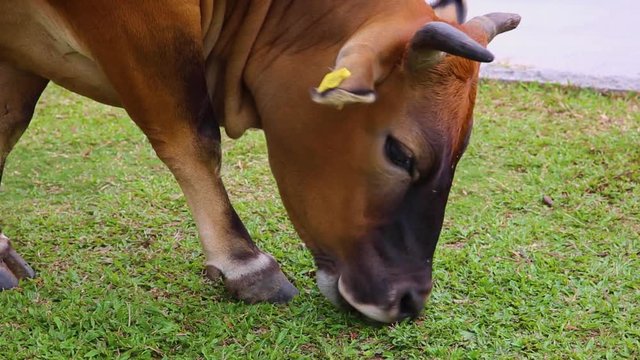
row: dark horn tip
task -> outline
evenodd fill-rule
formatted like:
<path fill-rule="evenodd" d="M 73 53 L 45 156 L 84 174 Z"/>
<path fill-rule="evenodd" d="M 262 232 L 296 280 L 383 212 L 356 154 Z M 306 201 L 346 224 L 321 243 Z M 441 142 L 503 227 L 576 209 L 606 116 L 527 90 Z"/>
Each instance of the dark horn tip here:
<path fill-rule="evenodd" d="M 476 60 L 480 62 L 486 63 L 490 63 L 494 61 L 495 57 L 491 52 L 487 51 L 488 52 L 481 57 L 478 57 Z"/>

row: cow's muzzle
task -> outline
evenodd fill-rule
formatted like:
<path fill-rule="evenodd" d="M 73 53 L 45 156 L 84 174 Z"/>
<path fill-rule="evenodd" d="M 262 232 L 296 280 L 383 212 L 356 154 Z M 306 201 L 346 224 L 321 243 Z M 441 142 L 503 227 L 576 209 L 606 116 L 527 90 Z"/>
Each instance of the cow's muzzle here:
<path fill-rule="evenodd" d="M 431 290 L 431 286 L 397 286 L 391 289 L 388 295 L 389 300 L 385 303 L 370 303 L 358 300 L 354 294 L 351 287 L 340 277 L 338 284 L 339 293 L 346 302 L 358 311 L 367 317 L 376 321 L 386 323 L 391 323 L 408 319 L 415 319 L 421 314 Z"/>
<path fill-rule="evenodd" d="M 316 274 L 316 281 L 321 293 L 331 302 L 338 307 L 354 309 L 368 318 L 379 322 L 390 323 L 401 321 L 407 319 L 415 319 L 422 313 L 432 288 L 430 280 L 426 285 L 419 284 L 402 283 L 391 285 L 385 297 L 385 301 L 370 302 L 359 300 L 360 296 L 357 295 L 357 290 L 352 286 L 340 275 L 324 270 L 319 269 Z"/>

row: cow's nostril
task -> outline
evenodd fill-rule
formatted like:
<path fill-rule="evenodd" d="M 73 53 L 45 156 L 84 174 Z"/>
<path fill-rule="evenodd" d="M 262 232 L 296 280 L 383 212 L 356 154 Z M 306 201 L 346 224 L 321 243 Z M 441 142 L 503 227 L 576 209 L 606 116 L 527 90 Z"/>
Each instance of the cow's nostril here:
<path fill-rule="evenodd" d="M 399 315 L 401 319 L 409 318 L 413 319 L 418 317 L 424 307 L 425 299 L 417 291 L 413 290 L 409 290 L 401 297 L 399 305 Z"/>

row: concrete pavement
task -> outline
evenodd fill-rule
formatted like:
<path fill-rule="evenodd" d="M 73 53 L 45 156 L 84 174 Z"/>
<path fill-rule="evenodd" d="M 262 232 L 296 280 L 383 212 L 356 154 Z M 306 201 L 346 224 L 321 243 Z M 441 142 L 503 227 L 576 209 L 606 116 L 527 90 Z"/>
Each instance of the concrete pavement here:
<path fill-rule="evenodd" d="M 496 56 L 496 62 L 482 66 L 482 76 L 507 80 L 515 80 L 549 82 L 612 90 L 627 90 L 640 91 L 640 29 L 638 25 L 640 14 L 640 0 L 612 0 L 608 1 L 582 0 L 469 0 L 469 17 L 492 12 L 515 12 L 522 16 L 521 26 L 512 32 L 498 36 L 491 44 L 489 48 Z"/>

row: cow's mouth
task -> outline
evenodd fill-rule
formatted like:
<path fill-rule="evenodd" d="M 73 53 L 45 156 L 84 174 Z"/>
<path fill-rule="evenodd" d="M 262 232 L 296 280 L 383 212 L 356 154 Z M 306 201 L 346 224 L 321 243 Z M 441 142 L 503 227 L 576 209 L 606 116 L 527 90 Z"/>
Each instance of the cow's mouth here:
<path fill-rule="evenodd" d="M 321 293 L 333 304 L 339 308 L 360 313 L 368 318 L 379 322 L 388 323 L 395 321 L 398 312 L 393 309 L 385 310 L 371 305 L 359 304 L 350 293 L 342 281 L 340 274 L 321 269 L 316 272 L 316 279 L 317 285 Z"/>
<path fill-rule="evenodd" d="M 320 269 L 316 273 L 316 282 L 321 293 L 333 304 L 337 307 L 347 310 L 355 311 L 373 320 L 384 323 L 390 323 L 401 319 L 399 306 L 387 307 L 382 307 L 374 305 L 361 303 L 357 301 L 343 281 L 341 275 Z M 402 316 L 404 319 L 406 316 Z"/>
<path fill-rule="evenodd" d="M 345 284 L 341 276 L 338 280 L 338 289 L 340 297 L 354 309 L 368 318 L 383 323 L 391 323 L 401 319 L 399 315 L 400 312 L 398 306 L 385 307 L 369 304 L 360 303 L 351 294 L 349 289 Z M 394 294 L 390 295 L 394 297 Z"/>
<path fill-rule="evenodd" d="M 337 307 L 345 310 L 357 312 L 363 315 L 367 318 L 383 323 L 391 323 L 407 319 L 415 319 L 422 311 L 431 289 L 430 285 L 419 291 L 402 291 L 402 285 L 393 288 L 388 295 L 389 301 L 384 304 L 363 303 L 357 300 L 358 296 L 354 293 L 352 288 L 339 272 L 329 268 L 319 268 L 316 272 L 316 279 L 317 285 L 321 293 L 333 304 Z"/>

